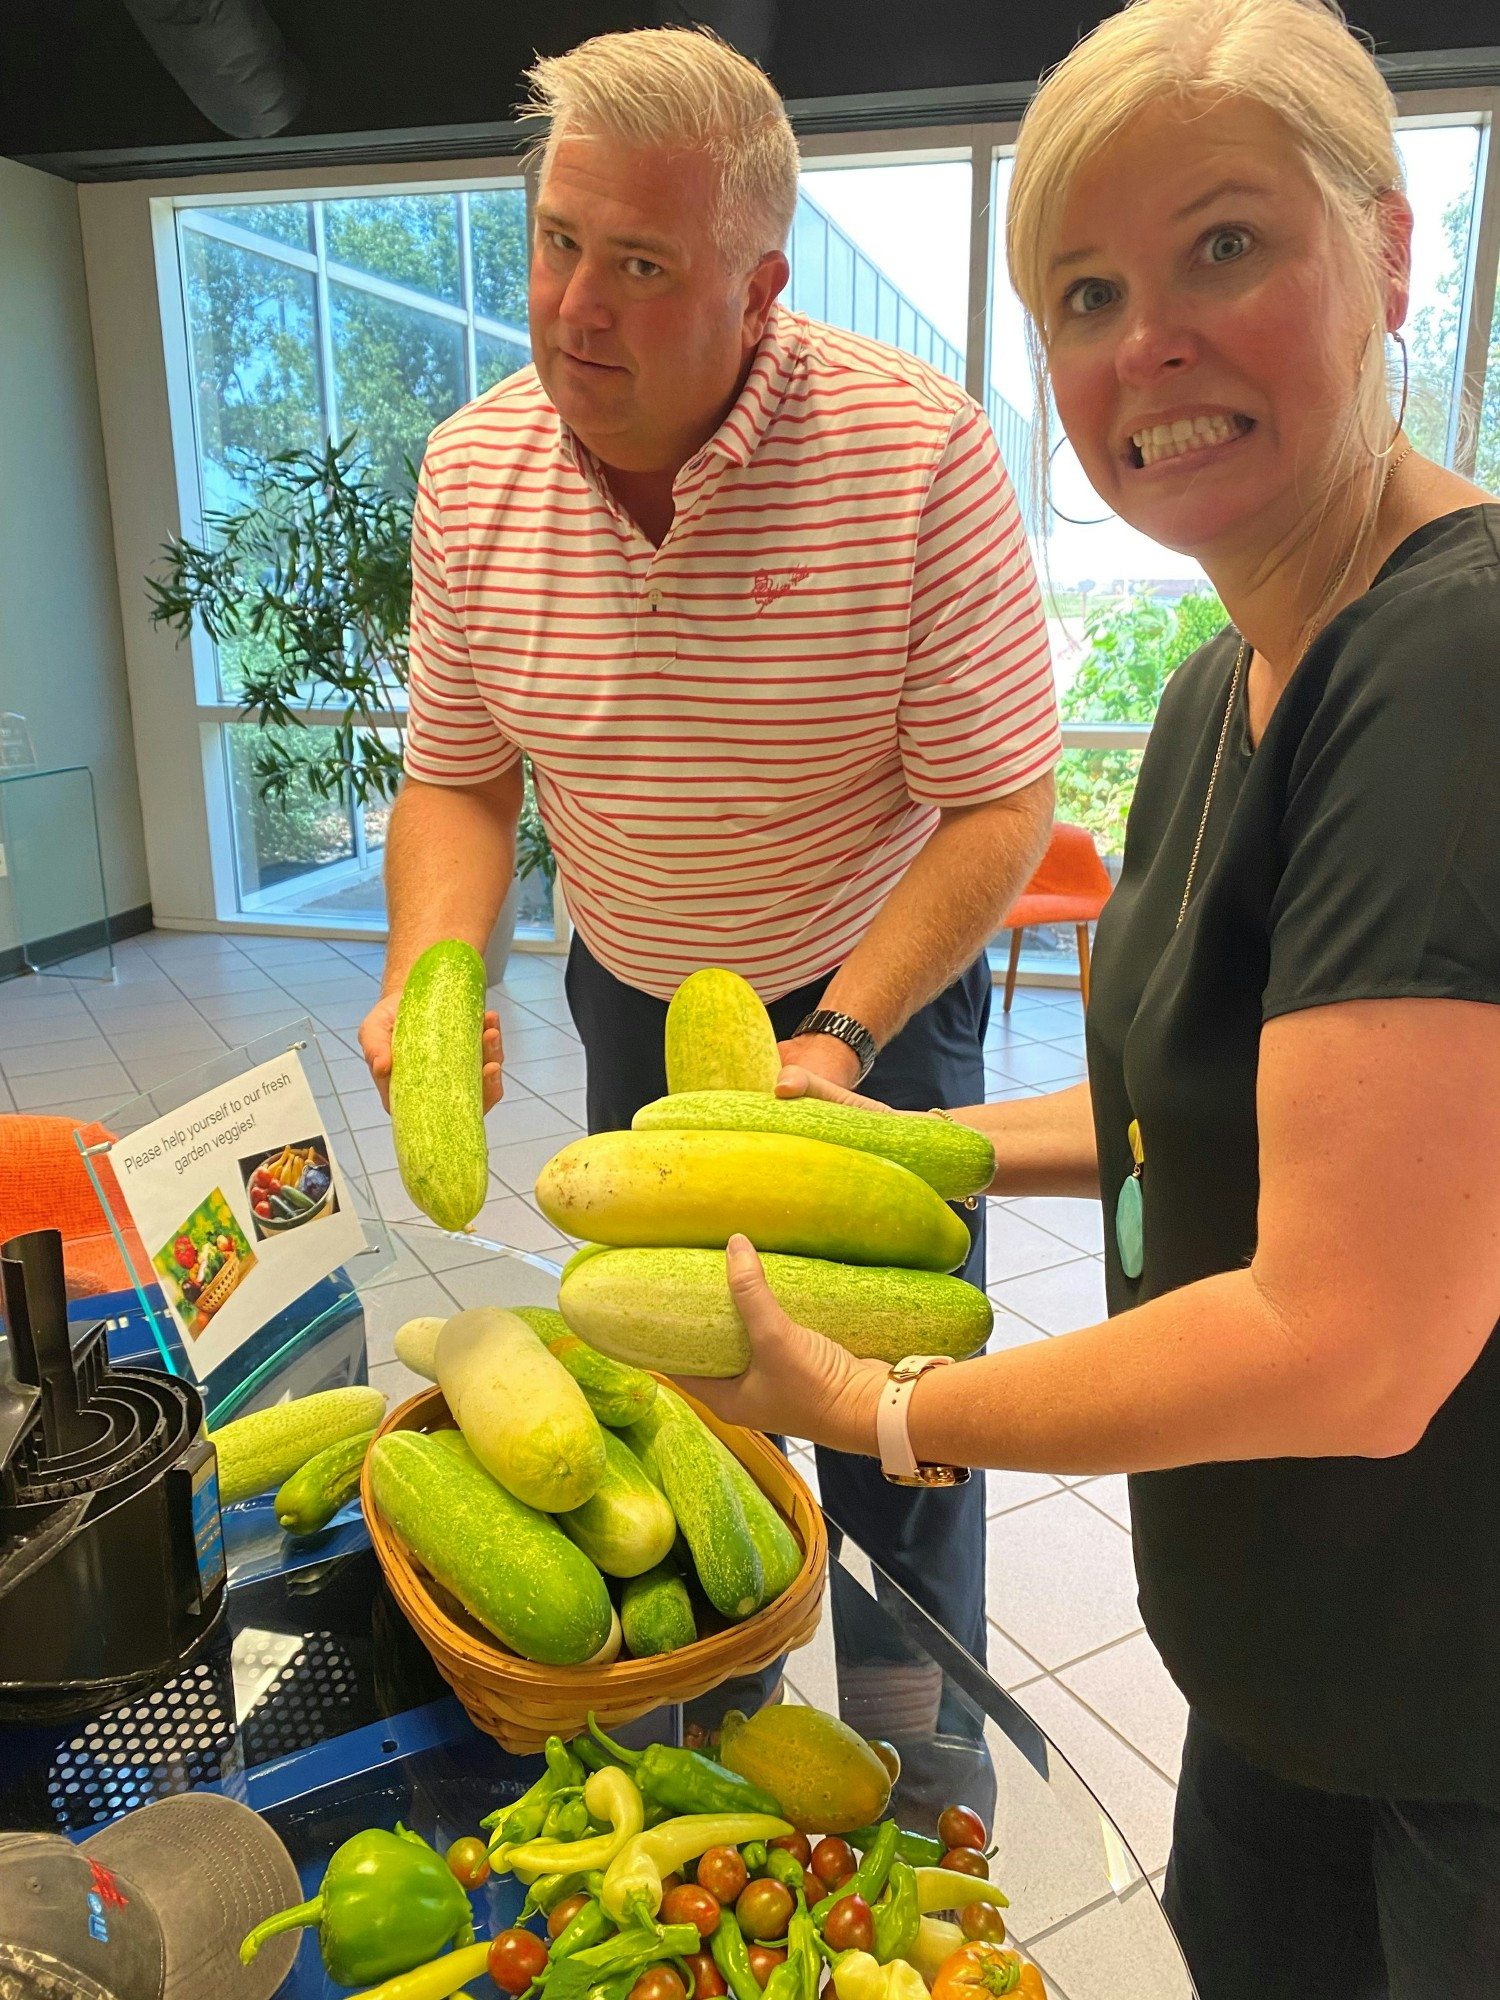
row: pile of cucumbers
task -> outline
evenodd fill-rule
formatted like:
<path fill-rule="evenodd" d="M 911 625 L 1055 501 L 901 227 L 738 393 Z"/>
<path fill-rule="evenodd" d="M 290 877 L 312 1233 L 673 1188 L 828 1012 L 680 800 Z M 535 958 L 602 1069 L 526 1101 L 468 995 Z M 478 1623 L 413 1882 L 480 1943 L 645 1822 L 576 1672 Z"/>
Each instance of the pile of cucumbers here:
<path fill-rule="evenodd" d="M 737 1459 L 679 1395 L 641 1370 L 603 1355 L 573 1333 L 555 1310 L 476 1308 L 448 1318 L 411 1321 L 396 1335 L 397 1358 L 439 1383 L 457 1428 L 432 1432 L 392 1431 L 377 1439 L 370 1451 L 370 1486 L 378 1510 L 438 1586 L 500 1643 L 523 1658 L 551 1665 L 609 1664 L 623 1650 L 633 1658 L 669 1653 L 767 1606 L 788 1587 L 802 1567 L 803 1553 L 789 1527 Z"/>
<path fill-rule="evenodd" d="M 709 967 L 685 980 L 667 1010 L 667 1096 L 641 1108 L 629 1130 L 591 1135 L 566 1146 L 545 1165 L 535 1187 L 538 1205 L 555 1226 L 585 1243 L 564 1270 L 558 1304 L 573 1331 L 613 1358 L 674 1374 L 730 1377 L 747 1367 L 749 1346 L 729 1294 L 723 1248 L 736 1231 L 747 1235 L 761 1253 L 769 1286 L 791 1316 L 857 1354 L 894 1362 L 915 1351 L 964 1357 L 984 1347 L 993 1315 L 984 1292 L 950 1275 L 968 1258 L 970 1236 L 951 1204 L 976 1196 L 994 1179 L 995 1152 L 983 1135 L 961 1124 L 773 1095 L 781 1060 L 769 1015 L 752 988 L 733 972 Z"/>

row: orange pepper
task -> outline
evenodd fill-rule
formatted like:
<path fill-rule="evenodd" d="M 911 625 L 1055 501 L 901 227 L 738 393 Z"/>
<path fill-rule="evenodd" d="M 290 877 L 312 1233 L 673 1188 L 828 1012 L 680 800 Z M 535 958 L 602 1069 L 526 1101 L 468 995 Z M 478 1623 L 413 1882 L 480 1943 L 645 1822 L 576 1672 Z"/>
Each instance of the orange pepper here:
<path fill-rule="evenodd" d="M 1019 2000 L 1047 2000 L 1040 1970 L 1015 1951 L 984 1940 L 975 1940 L 955 1952 L 942 1964 L 932 1985 L 932 2000 L 990 2000 L 990 1996 L 1017 1995 Z"/>

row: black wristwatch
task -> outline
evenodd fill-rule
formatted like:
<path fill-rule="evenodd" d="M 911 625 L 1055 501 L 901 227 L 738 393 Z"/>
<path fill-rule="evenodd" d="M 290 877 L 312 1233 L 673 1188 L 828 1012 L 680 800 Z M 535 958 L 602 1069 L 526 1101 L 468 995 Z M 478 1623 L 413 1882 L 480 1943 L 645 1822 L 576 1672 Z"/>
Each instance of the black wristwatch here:
<path fill-rule="evenodd" d="M 872 1033 L 854 1017 L 836 1010 L 818 1009 L 806 1016 L 796 1029 L 796 1036 L 819 1034 L 838 1039 L 851 1048 L 859 1059 L 860 1067 L 855 1082 L 856 1087 L 865 1080 L 879 1053 Z"/>

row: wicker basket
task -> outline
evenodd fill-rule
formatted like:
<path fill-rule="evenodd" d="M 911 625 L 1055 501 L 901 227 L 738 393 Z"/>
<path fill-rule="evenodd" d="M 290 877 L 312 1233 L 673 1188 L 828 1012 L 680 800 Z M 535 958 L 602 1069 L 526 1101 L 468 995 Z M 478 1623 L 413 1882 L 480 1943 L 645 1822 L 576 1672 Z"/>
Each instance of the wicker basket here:
<path fill-rule="evenodd" d="M 241 1272 L 240 1260 L 237 1253 L 231 1252 L 226 1258 L 220 1269 L 200 1293 L 196 1306 L 197 1311 L 210 1316 L 224 1305 L 240 1280 Z"/>
<path fill-rule="evenodd" d="M 372 1504 L 368 1455 L 361 1476 L 361 1499 L 374 1550 L 396 1601 L 476 1726 L 516 1754 L 538 1751 L 550 1733 L 570 1737 L 585 1729 L 590 1709 L 606 1728 L 626 1723 L 659 1706 L 693 1700 L 733 1677 L 753 1672 L 810 1640 L 817 1625 L 826 1582 L 827 1536 L 821 1513 L 809 1490 L 781 1453 L 759 1434 L 723 1423 L 689 1397 L 685 1399 L 728 1446 L 788 1521 L 805 1555 L 802 1569 L 786 1591 L 762 1612 L 670 1654 L 594 1667 L 557 1667 L 533 1663 L 505 1651 L 430 1578 Z M 409 1400 L 389 1415 L 377 1435 L 399 1429 L 434 1430 L 453 1426 L 442 1392 L 434 1387 Z"/>

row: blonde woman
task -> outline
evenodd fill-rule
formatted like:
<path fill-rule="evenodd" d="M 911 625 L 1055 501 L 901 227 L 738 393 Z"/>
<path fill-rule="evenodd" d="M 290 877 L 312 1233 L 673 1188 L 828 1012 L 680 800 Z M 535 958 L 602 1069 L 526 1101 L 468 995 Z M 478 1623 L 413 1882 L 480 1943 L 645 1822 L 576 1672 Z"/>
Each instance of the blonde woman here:
<path fill-rule="evenodd" d="M 1331 8 L 1298 0 L 1138 0 L 1091 35 L 1041 87 L 1020 134 L 1009 220 L 1010 270 L 1033 323 L 1041 379 L 1095 488 L 1124 520 L 1203 564 L 1232 624 L 1172 677 L 1142 765 L 1119 887 L 1100 925 L 1088 1032 L 1090 1084 L 1047 1097 L 953 1111 L 996 1143 L 994 1193 L 1099 1196 L 1106 1216 L 1109 1322 L 922 1374 L 910 1391 L 787 1320 L 742 1238 L 730 1247 L 731 1281 L 754 1351 L 743 1377 L 691 1385 L 727 1417 L 900 1462 L 900 1410 L 877 1439 L 879 1405 L 899 1403 L 919 1462 L 1129 1475 L 1142 1614 L 1192 1708 L 1166 1896 L 1204 2000 L 1377 1995 L 1450 2000 L 1500 1991 L 1500 1076 L 1500 504 L 1413 450 L 1393 412 L 1383 353 L 1406 313 L 1411 216 L 1392 139 L 1393 104 L 1372 61 Z M 780 1088 L 860 1102 L 791 1071 Z"/>

